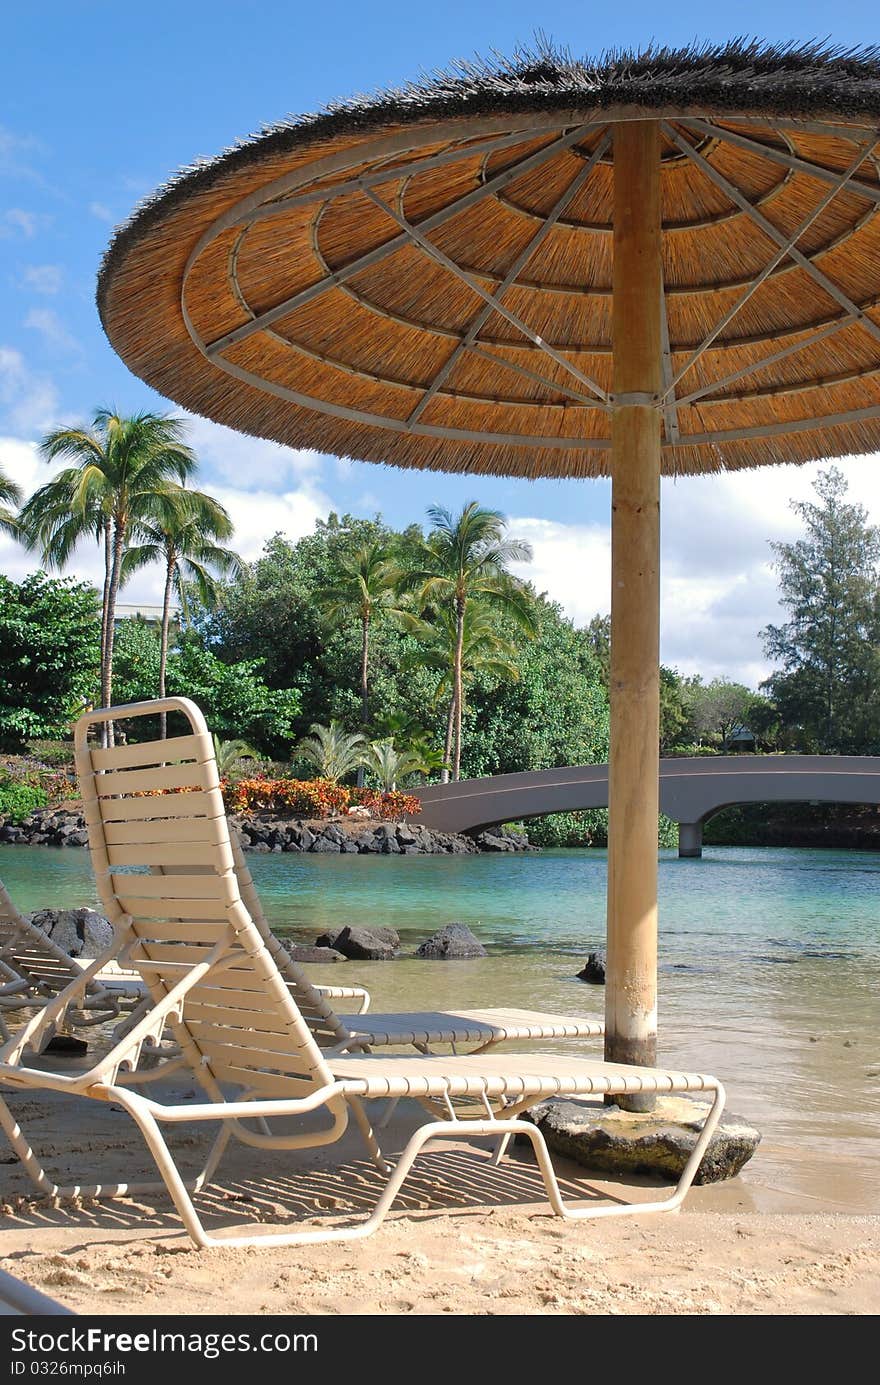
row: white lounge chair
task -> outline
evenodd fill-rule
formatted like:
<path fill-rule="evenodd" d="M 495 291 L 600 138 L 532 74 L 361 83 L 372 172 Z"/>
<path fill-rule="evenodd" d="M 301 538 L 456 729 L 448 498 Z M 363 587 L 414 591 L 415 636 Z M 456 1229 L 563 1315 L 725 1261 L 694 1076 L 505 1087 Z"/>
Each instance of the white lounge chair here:
<path fill-rule="evenodd" d="M 81 718 L 76 727 L 77 756 L 85 768 L 95 754 L 117 756 L 91 784 L 83 773 L 84 802 L 103 904 L 117 934 L 114 948 L 97 960 L 0 1049 L 0 1083 L 21 1091 L 48 1090 L 120 1104 L 135 1120 L 191 1238 L 198 1245 L 265 1245 L 347 1240 L 368 1235 L 380 1225 L 417 1156 L 430 1141 L 453 1137 L 503 1142 L 517 1132 L 531 1141 L 552 1209 L 566 1219 L 672 1211 L 682 1203 L 723 1109 L 724 1089 L 714 1077 L 542 1054 L 472 1054 L 461 1056 L 330 1055 L 319 1048 L 242 897 L 207 728 L 191 703 L 168 702 L 188 715 L 195 731 L 185 752 L 189 763 L 142 769 L 133 747 L 93 753 L 86 744 L 89 723 L 139 714 L 135 708 L 98 710 Z M 563 1201 L 541 1131 L 519 1117 L 545 1097 L 708 1091 L 713 1097 L 710 1112 L 675 1190 L 666 1200 L 571 1207 Z M 331 1145 L 341 1136 L 351 1115 L 387 1184 L 372 1213 L 351 1225 L 216 1236 L 205 1229 L 192 1198 L 210 1181 L 230 1140 L 277 1151 Z M 153 1002 L 138 1024 L 85 1072 L 63 1074 L 28 1067 L 24 1051 L 82 995 L 103 964 L 115 959 L 139 973 Z M 169 1024 L 181 1051 L 167 1067 L 185 1067 L 204 1092 L 204 1099 L 168 1102 L 150 1099 L 130 1086 L 144 1042 L 159 1040 Z M 414 1097 L 428 1112 L 392 1170 L 384 1160 L 364 1109 L 365 1100 Z M 5 1102 L 0 1099 L 0 1124 L 39 1191 L 55 1198 L 71 1192 L 99 1198 L 147 1193 L 157 1185 L 130 1183 L 59 1186 L 49 1177 Z M 164 1124 L 214 1122 L 220 1128 L 198 1177 L 184 1180 L 161 1130 Z M 275 1133 L 268 1122 L 320 1111 L 327 1117 L 323 1127 Z"/>
<path fill-rule="evenodd" d="M 424 1052 L 442 1043 L 481 1051 L 506 1041 L 536 1041 L 595 1038 L 604 1036 L 603 1020 L 509 1008 L 495 1008 L 368 1014 L 369 994 L 362 986 L 317 986 L 272 932 L 236 834 L 231 834 L 231 849 L 241 897 L 287 983 L 302 1014 L 320 1046 L 335 1051 L 358 1051 L 390 1046 L 412 1046 Z M 77 771 L 83 796 L 100 791 L 96 786 L 111 766 L 141 767 L 166 763 L 187 777 L 187 762 L 195 753 L 191 737 L 146 741 L 108 751 L 92 748 L 78 759 Z M 114 710 L 117 716 L 155 716 L 161 707 L 157 700 Z M 204 772 L 217 773 L 213 742 L 197 751 Z M 332 1001 L 358 1001 L 358 1013 L 336 1013 Z M 194 871 L 193 861 L 179 867 L 151 864 L 154 871 Z M 191 705 L 171 698 L 162 706 L 188 714 Z M 95 845 L 102 851 L 104 845 L 90 832 L 96 875 L 100 867 Z M 219 868 L 217 853 L 212 861 L 204 858 L 198 868 L 209 872 Z M 180 819 L 180 833 L 190 830 L 184 797 Z"/>

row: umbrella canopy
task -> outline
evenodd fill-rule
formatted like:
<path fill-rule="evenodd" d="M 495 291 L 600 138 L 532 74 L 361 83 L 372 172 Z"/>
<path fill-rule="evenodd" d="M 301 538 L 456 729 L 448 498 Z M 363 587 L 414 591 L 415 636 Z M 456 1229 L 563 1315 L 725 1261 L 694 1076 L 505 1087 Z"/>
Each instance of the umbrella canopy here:
<path fill-rule="evenodd" d="M 663 471 L 680 474 L 880 449 L 880 181 L 875 149 L 880 102 L 880 63 L 874 55 L 730 47 L 719 51 L 649 54 L 593 64 L 544 55 L 489 69 L 474 69 L 278 126 L 171 181 L 116 234 L 100 274 L 99 307 L 110 340 L 136 374 L 181 405 L 248 433 L 361 459 L 446 470 L 534 476 L 603 474 L 610 470 L 613 167 L 610 134 L 619 121 L 653 113 L 662 118 L 660 196 L 664 300 Z"/>
<path fill-rule="evenodd" d="M 528 476 L 612 476 L 611 718 L 606 1055 L 619 1061 L 652 1063 L 656 1049 L 659 576 L 659 476 L 880 451 L 880 61 L 876 52 L 734 44 L 723 48 L 617 56 L 592 64 L 547 51 L 455 73 L 279 126 L 172 180 L 116 234 L 100 273 L 98 304 L 110 340 L 135 373 L 179 405 L 251 434 L 364 460 L 451 471 Z"/>

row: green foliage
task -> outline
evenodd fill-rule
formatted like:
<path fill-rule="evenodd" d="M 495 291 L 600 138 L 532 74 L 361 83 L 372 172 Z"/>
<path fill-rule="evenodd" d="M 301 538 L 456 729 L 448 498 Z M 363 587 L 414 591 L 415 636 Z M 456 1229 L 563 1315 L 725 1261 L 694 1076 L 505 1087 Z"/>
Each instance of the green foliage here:
<path fill-rule="evenodd" d="M 708 737 L 719 741 L 722 751 L 726 752 L 730 747 L 731 737 L 739 726 L 750 729 L 749 720 L 755 694 L 744 685 L 725 679 L 716 679 L 707 685 L 695 679 L 688 686 L 687 695 L 690 706 L 690 719 L 693 729 L 698 736 Z"/>
<path fill-rule="evenodd" d="M 606 848 L 608 843 L 608 809 L 601 808 L 549 815 L 529 821 L 523 825 L 531 843 L 543 847 L 589 847 Z M 678 824 L 661 813 L 658 822 L 658 845 L 661 849 L 678 847 Z"/>
<path fill-rule="evenodd" d="M 168 695 L 189 697 L 201 707 L 213 732 L 223 740 L 245 739 L 268 756 L 286 753 L 293 739 L 300 710 L 300 698 L 296 690 L 267 688 L 258 659 L 227 663 L 202 646 L 197 636 L 185 635 L 168 657 L 167 682 Z M 116 696 L 122 702 L 153 698 L 156 692 L 160 653 L 159 632 L 141 620 L 126 620 L 119 623 L 116 640 Z"/>
<path fill-rule="evenodd" d="M 519 640 L 513 660 L 518 677 L 499 681 L 489 673 L 476 671 L 470 686 L 465 711 L 466 736 L 464 745 L 463 774 L 468 777 L 605 761 L 608 749 L 608 703 L 588 634 L 575 628 L 557 605 L 543 598 L 535 598 L 541 633 L 540 640 Z M 502 633 L 516 641 L 516 630 L 501 624 Z"/>
<path fill-rule="evenodd" d="M 0 776 L 0 818 L 15 824 L 21 823 L 37 808 L 46 806 L 48 802 L 48 793 L 37 785 L 20 782 Z"/>
<path fill-rule="evenodd" d="M 880 589 L 878 582 L 880 530 L 868 524 L 865 508 L 847 502 L 847 482 L 834 466 L 814 482 L 819 503 L 794 503 L 792 508 L 805 524 L 806 536 L 794 543 L 772 543 L 777 560 L 782 602 L 789 616 L 785 624 L 764 629 L 765 653 L 781 666 L 765 683 L 784 724 L 800 728 L 802 748 L 827 753 L 876 753 L 880 747 L 880 712 L 876 691 L 880 677 Z"/>
<path fill-rule="evenodd" d="M 0 743 L 16 747 L 32 737 L 57 737 L 68 730 L 69 723 L 95 695 L 99 665 L 99 625 L 96 593 L 90 585 L 66 579 L 54 579 L 41 572 L 27 576 L 19 585 L 0 575 Z"/>
<path fill-rule="evenodd" d="M 327 726 L 316 722 L 310 728 L 310 735 L 299 742 L 295 749 L 297 758 L 313 766 L 320 778 L 336 783 L 359 769 L 367 761 L 369 746 L 361 733 L 348 733 L 335 719 Z"/>

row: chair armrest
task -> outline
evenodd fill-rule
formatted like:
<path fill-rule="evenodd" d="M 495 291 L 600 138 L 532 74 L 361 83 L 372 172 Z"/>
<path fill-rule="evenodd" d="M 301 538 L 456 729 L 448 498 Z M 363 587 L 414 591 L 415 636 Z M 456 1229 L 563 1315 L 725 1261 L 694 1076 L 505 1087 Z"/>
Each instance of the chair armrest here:
<path fill-rule="evenodd" d="M 348 986 L 335 986 L 317 985 L 316 989 L 329 1000 L 357 1000 L 361 1003 L 355 1013 L 363 1014 L 368 1011 L 371 1001 L 370 994 L 366 988 L 360 985 Z"/>

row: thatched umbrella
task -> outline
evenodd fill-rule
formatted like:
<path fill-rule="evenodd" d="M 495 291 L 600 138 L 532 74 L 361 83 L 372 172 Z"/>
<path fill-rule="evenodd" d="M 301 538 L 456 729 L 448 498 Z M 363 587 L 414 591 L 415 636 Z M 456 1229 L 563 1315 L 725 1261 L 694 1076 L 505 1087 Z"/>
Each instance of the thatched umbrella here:
<path fill-rule="evenodd" d="M 877 153 L 880 77 L 877 49 L 858 53 L 738 44 L 719 49 L 650 52 L 587 63 L 549 52 L 455 72 L 275 127 L 172 180 L 116 234 L 100 273 L 98 307 L 111 342 L 136 374 L 177 403 L 234 428 L 286 444 L 401 466 L 516 476 L 612 476 L 612 633 L 607 1025 L 608 1057 L 650 1063 L 655 1059 L 660 477 L 880 451 L 880 182 Z"/>

